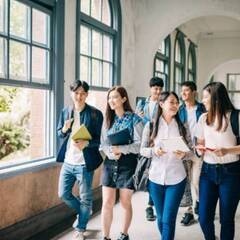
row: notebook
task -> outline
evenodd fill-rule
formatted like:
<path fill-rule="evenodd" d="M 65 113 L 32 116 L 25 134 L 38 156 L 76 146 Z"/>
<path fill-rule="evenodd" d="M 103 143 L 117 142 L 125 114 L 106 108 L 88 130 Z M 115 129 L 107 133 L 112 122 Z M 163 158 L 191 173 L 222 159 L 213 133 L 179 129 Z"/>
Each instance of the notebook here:
<path fill-rule="evenodd" d="M 79 129 L 73 134 L 72 139 L 72 140 L 76 141 L 77 140 L 91 140 L 92 138 L 92 137 L 88 130 L 84 124 L 83 124 L 81 125 L 80 125 Z"/>
<path fill-rule="evenodd" d="M 185 142 L 183 138 L 184 137 L 172 137 L 174 138 L 162 139 L 160 140 L 163 145 L 163 150 L 171 152 L 179 150 L 180 151 L 187 152 L 191 151 L 190 150 L 188 146 Z"/>
<path fill-rule="evenodd" d="M 133 141 L 132 137 L 128 128 L 126 128 L 124 129 L 119 131 L 115 133 L 111 134 L 107 136 L 112 146 L 113 145 L 127 145 L 132 143 Z"/>

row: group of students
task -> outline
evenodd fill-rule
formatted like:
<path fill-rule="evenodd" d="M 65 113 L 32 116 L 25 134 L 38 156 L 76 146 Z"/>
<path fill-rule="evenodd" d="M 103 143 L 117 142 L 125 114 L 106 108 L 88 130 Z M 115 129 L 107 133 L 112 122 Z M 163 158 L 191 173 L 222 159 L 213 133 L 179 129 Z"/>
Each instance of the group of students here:
<path fill-rule="evenodd" d="M 115 86 L 108 91 L 106 111 L 103 124 L 103 116 L 100 111 L 86 103 L 89 87 L 86 82 L 77 80 L 70 87 L 71 97 L 73 101 L 73 107 L 64 108 L 60 116 L 58 127 L 58 135 L 63 140 L 56 160 L 64 163 L 61 169 L 59 181 L 59 197 L 70 207 L 76 209 L 77 217 L 73 225 L 75 229 L 74 239 L 85 239 L 85 232 L 92 209 L 92 183 L 94 170 L 98 168 L 102 162 L 100 150 L 106 155 L 103 166 L 102 179 L 102 210 L 101 215 L 103 240 L 110 240 L 110 230 L 113 218 L 113 209 L 116 199 L 116 192 L 119 188 L 119 198 L 123 213 L 123 221 L 121 231 L 117 240 L 129 240 L 128 230 L 132 219 L 132 205 L 131 200 L 134 190 L 132 177 L 136 168 L 139 154 L 152 159 L 149 174 L 148 188 L 150 197 L 146 211 L 148 220 L 154 220 L 153 204 L 156 211 L 157 222 L 162 240 L 174 240 L 177 213 L 180 205 L 189 205 L 183 217 L 182 224 L 187 225 L 193 221 L 195 213 L 199 214 L 199 220 L 205 240 L 216 240 L 215 234 L 214 221 L 216 205 L 219 199 L 221 231 L 220 240 L 234 240 L 234 219 L 240 197 L 240 163 L 239 158 L 240 146 L 232 129 L 231 112 L 236 112 L 230 100 L 225 86 L 219 82 L 213 82 L 206 85 L 203 90 L 202 104 L 196 101 L 197 89 L 195 83 L 189 81 L 182 84 L 182 106 L 176 93 L 167 91 L 162 92 L 163 80 L 156 77 L 150 80 L 150 88 L 151 96 L 144 101 L 139 101 L 135 112 L 131 107 L 126 89 L 121 86 Z M 186 152 L 180 151 L 165 151 L 161 140 L 179 136 L 183 137 L 190 150 Z M 134 141 L 126 145 L 112 146 L 108 136 L 124 129 L 128 129 Z M 73 141 L 71 137 L 79 127 L 83 123 L 88 129 L 92 137 L 90 141 L 82 140 Z M 80 198 L 73 195 L 72 191 L 73 185 L 77 180 Z"/>

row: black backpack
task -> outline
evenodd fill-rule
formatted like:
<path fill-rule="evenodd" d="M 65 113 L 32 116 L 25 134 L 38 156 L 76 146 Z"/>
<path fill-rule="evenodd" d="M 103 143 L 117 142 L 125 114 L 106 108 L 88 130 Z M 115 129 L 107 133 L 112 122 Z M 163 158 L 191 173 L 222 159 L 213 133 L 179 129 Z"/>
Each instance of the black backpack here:
<path fill-rule="evenodd" d="M 237 145 L 240 145 L 239 126 L 240 122 L 239 124 L 239 116 L 240 110 L 235 109 L 233 110 L 232 111 L 230 117 L 230 119 L 232 130 L 234 134 L 236 137 L 237 141 Z"/>

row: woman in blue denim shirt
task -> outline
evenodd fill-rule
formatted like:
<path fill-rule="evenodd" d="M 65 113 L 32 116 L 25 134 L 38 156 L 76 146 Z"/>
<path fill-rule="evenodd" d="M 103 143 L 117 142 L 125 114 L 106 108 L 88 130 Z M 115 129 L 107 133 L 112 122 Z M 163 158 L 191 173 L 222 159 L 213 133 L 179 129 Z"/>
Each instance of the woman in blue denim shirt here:
<path fill-rule="evenodd" d="M 131 199 L 134 188 L 133 187 L 132 177 L 135 171 L 137 163 L 137 154 L 139 153 L 143 124 L 141 118 L 134 113 L 130 105 L 126 89 L 120 86 L 116 86 L 109 90 L 107 99 L 108 99 L 106 114 L 106 123 L 102 130 L 101 147 L 103 151 L 107 156 L 104 164 L 102 180 L 103 190 L 102 221 L 103 236 L 105 240 L 109 240 L 110 231 L 113 215 L 113 207 L 115 203 L 116 195 L 116 190 L 119 189 L 120 195 L 120 202 L 123 208 L 124 214 L 124 220 L 121 232 L 118 240 L 129 240 L 128 231 L 132 217 L 132 210 Z M 112 146 L 108 136 L 124 129 L 128 129 L 133 140 L 132 143 L 118 146 Z"/>

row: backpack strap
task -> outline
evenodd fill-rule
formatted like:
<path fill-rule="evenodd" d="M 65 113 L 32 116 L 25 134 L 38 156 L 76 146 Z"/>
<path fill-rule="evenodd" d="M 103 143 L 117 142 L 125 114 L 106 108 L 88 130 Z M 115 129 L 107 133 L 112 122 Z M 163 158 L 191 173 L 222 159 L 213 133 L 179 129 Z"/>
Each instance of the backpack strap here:
<path fill-rule="evenodd" d="M 235 109 L 233 110 L 232 111 L 230 117 L 230 119 L 232 130 L 237 139 L 237 145 L 239 145 L 240 143 L 239 129 L 240 123 L 240 116 L 239 118 L 240 111 Z"/>

